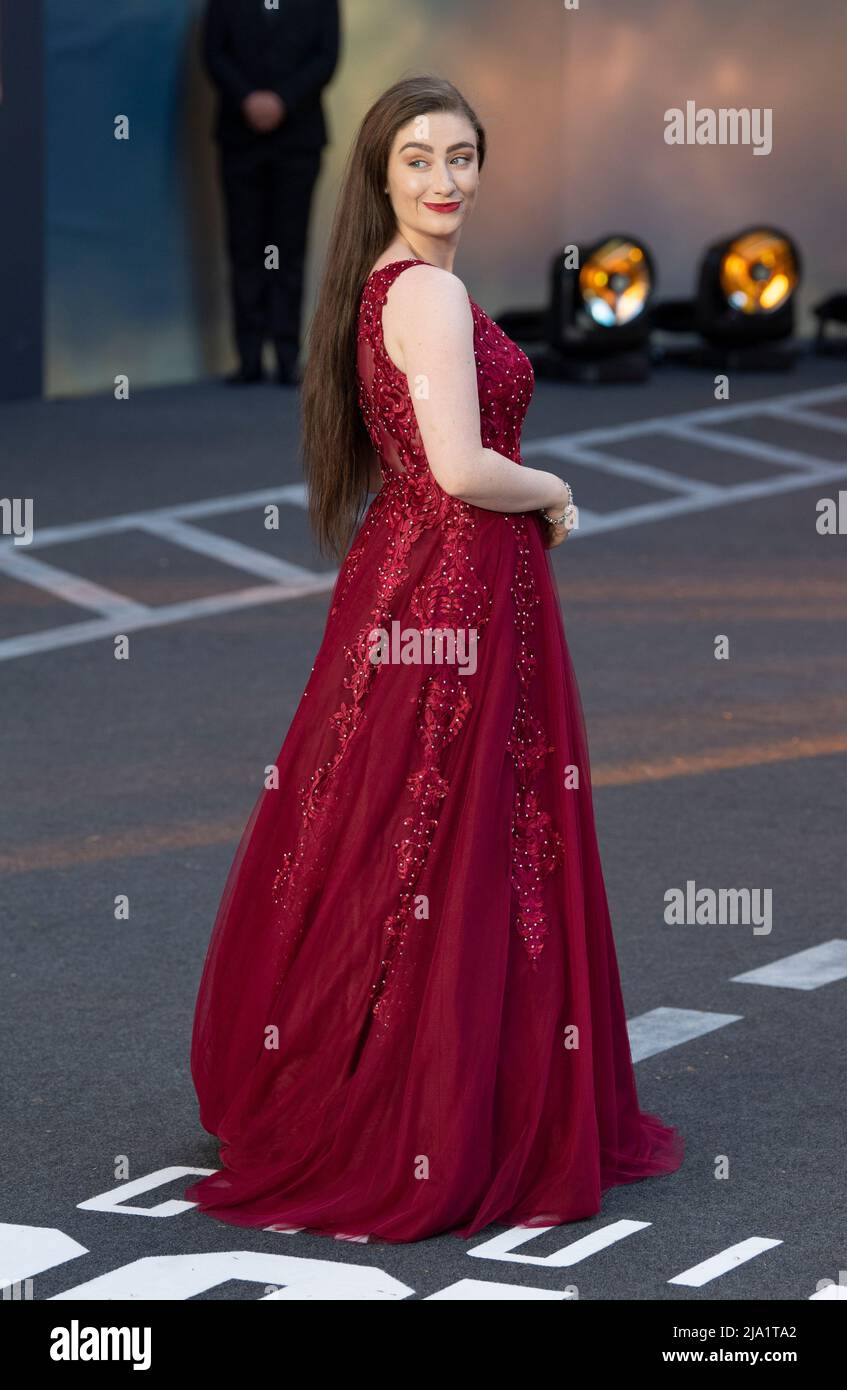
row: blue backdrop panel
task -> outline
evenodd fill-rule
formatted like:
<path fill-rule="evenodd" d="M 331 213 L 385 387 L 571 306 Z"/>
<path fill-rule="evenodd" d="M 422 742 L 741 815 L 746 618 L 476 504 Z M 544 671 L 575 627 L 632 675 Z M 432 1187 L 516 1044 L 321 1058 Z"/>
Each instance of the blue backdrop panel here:
<path fill-rule="evenodd" d="M 181 173 L 181 135 L 187 37 L 194 7 L 188 0 L 110 0 L 109 5 L 93 5 L 90 0 L 45 0 L 47 324 L 50 345 L 49 390 L 108 389 L 116 372 L 128 372 L 135 384 L 194 376 L 194 347 L 190 312 L 191 280 Z M 116 117 L 128 118 L 129 139 L 115 139 Z"/>

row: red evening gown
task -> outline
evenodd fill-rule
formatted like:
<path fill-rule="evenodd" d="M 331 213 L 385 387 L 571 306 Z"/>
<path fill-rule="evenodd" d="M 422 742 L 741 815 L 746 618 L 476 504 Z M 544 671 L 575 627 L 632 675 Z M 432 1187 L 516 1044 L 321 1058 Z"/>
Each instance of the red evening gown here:
<path fill-rule="evenodd" d="M 373 271 L 360 294 L 357 335 L 359 402 L 384 477 L 340 569 L 315 664 L 277 760 L 278 788 L 263 787 L 238 846 L 216 917 L 197 997 L 190 1065 L 204 1128 L 219 1139 L 221 1168 L 185 1189 L 204 1212 L 228 1223 L 407 1242 L 449 1231 L 467 1238 L 492 1223 L 543 1227 L 593 1216 L 605 1189 L 679 1168 L 684 1139 L 657 1116 L 639 1110 L 616 956 L 595 832 L 586 734 L 549 555 L 537 515 L 487 511 L 444 493 L 428 467 L 407 383 L 384 349 L 381 311 L 392 283 L 415 260 L 400 260 Z M 534 386 L 530 360 L 471 299 L 483 444 L 520 463 L 520 431 Z M 476 629 L 476 671 L 453 664 L 392 664 L 370 660 L 369 634 L 396 621 L 405 629 Z"/>

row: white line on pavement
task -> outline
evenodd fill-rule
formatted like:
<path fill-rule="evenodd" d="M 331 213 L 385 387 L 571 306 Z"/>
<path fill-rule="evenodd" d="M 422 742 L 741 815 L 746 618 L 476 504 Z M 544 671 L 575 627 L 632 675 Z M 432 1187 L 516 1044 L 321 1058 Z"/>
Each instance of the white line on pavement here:
<path fill-rule="evenodd" d="M 117 622 L 129 621 L 132 617 L 148 615 L 151 609 L 96 583 L 53 566 L 26 553 L 19 552 L 12 557 L 0 553 L 0 569 L 19 583 L 30 585 L 53 594 L 69 604 L 93 610 Z"/>
<path fill-rule="evenodd" d="M 308 583 L 320 579 L 320 575 L 305 568 L 213 532 L 207 531 L 175 518 L 158 517 L 138 523 L 138 527 L 148 533 L 242 570 L 282 583 Z"/>
<path fill-rule="evenodd" d="M 468 1279 L 462 1279 L 426 1297 L 423 1301 L 567 1301 L 572 1296 L 568 1290 L 552 1290 L 528 1286 L 512 1285 Z"/>
<path fill-rule="evenodd" d="M 847 977 L 847 940 L 836 938 L 732 977 L 732 982 L 748 983 L 806 991 L 814 990 Z"/>
<path fill-rule="evenodd" d="M 0 643 L 0 661 L 112 637 L 120 633 L 156 628 L 178 622 L 207 617 L 267 603 L 273 603 L 324 592 L 334 587 L 337 572 L 329 572 L 307 583 L 286 585 L 262 585 L 145 610 L 140 614 L 127 614 L 118 625 L 113 620 L 97 619 L 65 624 L 60 627 L 7 639 Z"/>
<path fill-rule="evenodd" d="M 837 460 L 827 460 L 797 451 L 780 448 L 770 443 L 752 440 L 747 437 L 724 432 L 711 428 L 698 428 L 672 422 L 665 423 L 658 432 L 695 443 L 703 447 L 724 451 L 732 454 L 745 455 L 783 466 L 801 469 L 810 475 L 826 473 L 833 469 L 847 468 L 845 464 Z"/>
<path fill-rule="evenodd" d="M 742 1015 L 665 1007 L 659 1007 L 628 1020 L 628 1032 L 633 1062 L 640 1061 L 707 1034 L 742 1019 Z"/>
<path fill-rule="evenodd" d="M 696 1287 L 700 1287 L 784 1242 L 780 1240 L 760 1237 L 751 1237 L 727 1248 L 670 1279 L 667 1283 Z"/>
<path fill-rule="evenodd" d="M 540 447 L 535 442 L 522 451 L 522 457 L 537 453 L 585 464 L 599 471 L 679 493 L 707 498 L 722 489 L 706 481 L 692 478 L 663 469 L 607 455 L 583 446 L 571 444 L 564 438 Z"/>
<path fill-rule="evenodd" d="M 847 434 L 847 420 L 839 417 L 796 407 L 771 406 L 769 413 L 776 417 L 814 428 L 818 428 L 841 434 Z"/>
<path fill-rule="evenodd" d="M 101 616 L 0 641 L 0 661 L 114 636 L 118 631 L 136 631 L 332 589 L 338 571 L 314 572 L 260 550 L 189 524 L 203 518 L 277 504 L 307 507 L 305 484 L 295 483 L 37 530 L 25 551 L 10 538 L 0 541 L 0 570 L 21 582 L 50 592 L 76 606 L 91 609 Z M 832 428 L 830 417 L 817 417 L 810 408 L 847 398 L 847 386 L 838 386 L 735 404 L 717 403 L 706 409 L 530 441 L 522 453 L 527 457 L 549 453 L 603 473 L 625 477 L 678 495 L 605 513 L 579 508 L 579 526 L 571 533 L 574 539 L 732 505 L 847 478 L 847 463 L 839 464 L 704 427 L 762 415 L 786 419 L 792 411 L 810 428 Z M 112 590 L 32 558 L 32 550 L 56 544 L 86 540 L 136 529 L 274 582 L 152 609 Z M 762 458 L 795 471 L 728 487 L 608 455 L 589 446 L 627 440 L 658 432 L 687 439 L 703 448 L 718 448 Z M 834 432 L 843 433 L 839 420 Z"/>
<path fill-rule="evenodd" d="M 40 528 L 36 530 L 31 544 L 26 547 L 27 553 L 37 547 L 66 542 L 85 540 L 101 535 L 118 533 L 155 522 L 159 518 L 165 520 L 176 519 L 189 520 L 266 506 L 270 503 L 279 503 L 302 507 L 307 506 L 304 484 L 290 484 L 284 486 L 253 491 L 246 493 L 216 497 L 137 512 L 131 512 L 80 523 Z M 6 552 L 21 553 L 21 547 L 12 540 L 2 540 L 0 544 L 0 554 Z"/>
<path fill-rule="evenodd" d="M 624 1239 L 649 1226 L 650 1222 L 620 1219 L 574 1240 L 570 1240 L 556 1251 L 544 1256 L 514 1254 L 515 1249 L 542 1234 L 556 1228 L 552 1226 L 546 1226 L 533 1228 L 516 1227 L 499 1234 L 467 1251 L 470 1257 L 559 1268 L 571 1266 Z"/>

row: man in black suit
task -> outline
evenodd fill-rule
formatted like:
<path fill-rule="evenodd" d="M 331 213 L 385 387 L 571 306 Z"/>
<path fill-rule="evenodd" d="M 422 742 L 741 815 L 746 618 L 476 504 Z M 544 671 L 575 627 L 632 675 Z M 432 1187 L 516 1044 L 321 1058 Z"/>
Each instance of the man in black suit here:
<path fill-rule="evenodd" d="M 310 207 L 328 131 L 320 95 L 336 69 L 339 49 L 338 0 L 208 0 L 204 32 L 204 52 L 207 69 L 220 94 L 214 133 L 218 143 L 226 212 L 234 327 L 241 368 L 229 381 L 246 382 L 262 380 L 262 348 L 268 336 L 275 344 L 278 380 L 291 385 L 297 378 L 305 250 Z M 266 268 L 267 246 L 278 247 L 278 269 Z"/>

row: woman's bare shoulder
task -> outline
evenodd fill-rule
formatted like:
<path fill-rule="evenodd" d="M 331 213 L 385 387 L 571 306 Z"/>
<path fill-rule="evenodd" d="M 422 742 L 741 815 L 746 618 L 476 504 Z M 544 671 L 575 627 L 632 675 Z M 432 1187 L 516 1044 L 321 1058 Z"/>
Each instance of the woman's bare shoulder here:
<path fill-rule="evenodd" d="M 398 275 L 393 281 L 386 299 L 386 314 L 388 321 L 401 331 L 404 325 L 420 322 L 422 318 L 432 318 L 433 310 L 442 322 L 445 315 L 461 320 L 470 316 L 470 303 L 467 290 L 462 280 L 454 272 L 423 262 Z"/>
<path fill-rule="evenodd" d="M 450 358 L 454 344 L 458 353 L 465 353 L 473 335 L 473 319 L 470 300 L 463 282 L 451 272 L 426 262 L 410 263 L 408 269 L 393 278 L 383 305 L 382 316 L 383 340 L 386 351 L 398 370 L 406 372 L 408 365 L 407 354 L 410 344 L 413 352 L 425 344 L 427 352 L 440 354 L 445 361 Z"/>
<path fill-rule="evenodd" d="M 462 280 L 453 272 L 431 264 L 422 260 L 419 264 L 411 263 L 408 268 L 413 274 L 405 273 L 398 275 L 392 286 L 396 286 L 399 291 L 398 297 L 424 297 L 435 291 L 442 295 L 459 298 L 468 294 Z"/>

